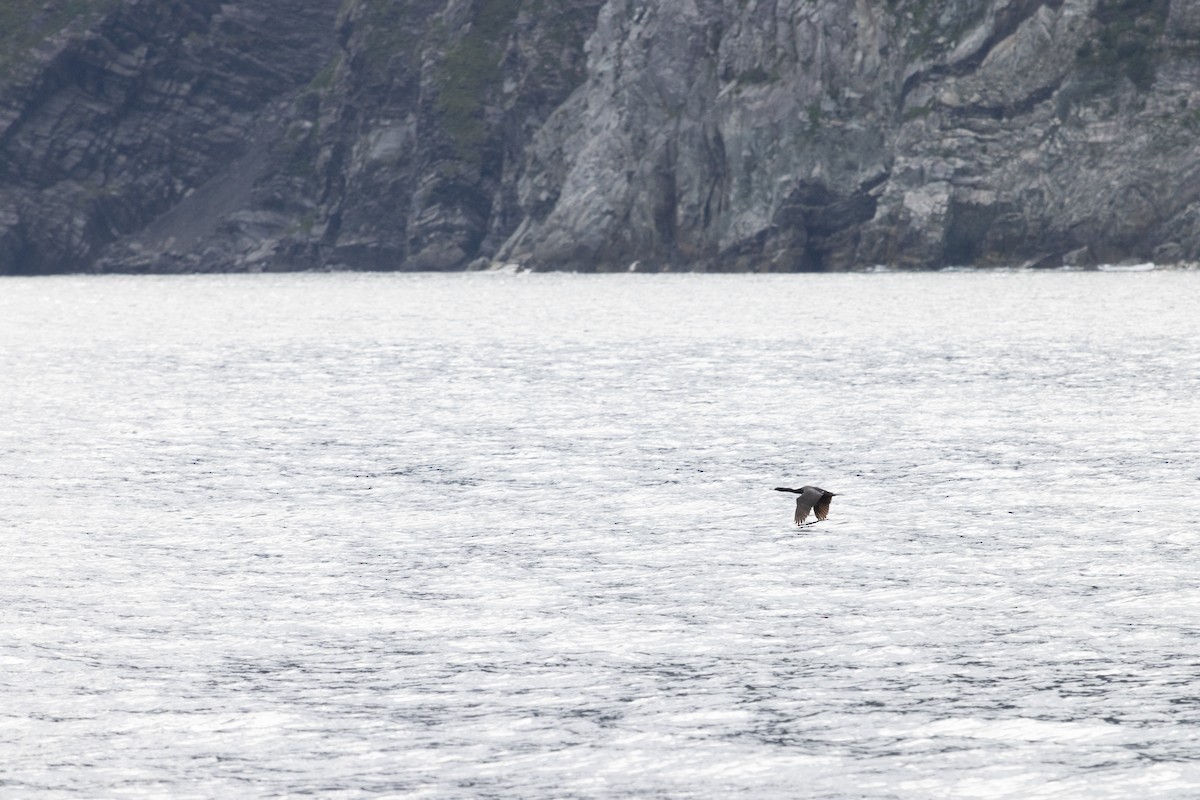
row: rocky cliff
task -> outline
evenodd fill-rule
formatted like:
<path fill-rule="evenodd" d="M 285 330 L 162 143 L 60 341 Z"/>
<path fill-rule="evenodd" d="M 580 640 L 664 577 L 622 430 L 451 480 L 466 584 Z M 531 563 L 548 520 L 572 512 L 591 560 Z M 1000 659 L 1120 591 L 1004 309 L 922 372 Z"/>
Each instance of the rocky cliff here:
<path fill-rule="evenodd" d="M 514 0 L 9 0 L 0 15 L 0 272 L 257 270 L 313 268 L 454 270 L 514 261 L 532 269 L 841 270 L 876 264 L 918 269 L 955 265 L 1081 265 L 1132 259 L 1180 262 L 1200 257 L 1200 0 Z"/>

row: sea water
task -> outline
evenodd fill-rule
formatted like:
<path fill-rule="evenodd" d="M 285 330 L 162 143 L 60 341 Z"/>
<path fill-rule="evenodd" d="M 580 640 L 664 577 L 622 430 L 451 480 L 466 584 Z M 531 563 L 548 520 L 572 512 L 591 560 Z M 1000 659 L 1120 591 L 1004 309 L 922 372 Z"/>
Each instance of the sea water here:
<path fill-rule="evenodd" d="M 352 275 L 7 278 L 0 285 L 0 797 L 326 797 L 1195 798 L 1200 782 L 1200 273 L 853 274 L 772 276 Z M 794 497 L 771 489 L 810 483 L 837 493 L 828 521 L 798 529 L 792 523 Z"/>

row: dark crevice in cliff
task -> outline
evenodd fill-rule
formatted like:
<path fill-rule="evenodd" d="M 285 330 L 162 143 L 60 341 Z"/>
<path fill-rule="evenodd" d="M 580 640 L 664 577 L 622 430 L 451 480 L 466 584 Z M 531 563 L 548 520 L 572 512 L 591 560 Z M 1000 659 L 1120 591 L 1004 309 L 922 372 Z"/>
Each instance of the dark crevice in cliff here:
<path fill-rule="evenodd" d="M 1003 105 L 992 105 L 976 104 L 948 109 L 951 118 L 959 123 L 973 118 L 983 118 L 999 122 L 1029 114 L 1038 106 L 1051 100 L 1060 89 L 1062 84 L 1055 83 L 1035 90 L 1014 103 Z"/>

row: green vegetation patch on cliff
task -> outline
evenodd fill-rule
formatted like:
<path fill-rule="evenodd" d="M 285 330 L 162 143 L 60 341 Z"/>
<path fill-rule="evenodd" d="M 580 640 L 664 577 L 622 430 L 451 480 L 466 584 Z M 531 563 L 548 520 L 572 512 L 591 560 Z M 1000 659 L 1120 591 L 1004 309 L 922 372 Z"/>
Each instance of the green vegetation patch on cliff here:
<path fill-rule="evenodd" d="M 487 102 L 500 86 L 501 77 L 500 60 L 522 0 L 478 0 L 475 6 L 470 29 L 460 40 L 447 51 L 441 66 L 442 74 L 439 87 L 438 104 L 446 131 L 453 141 L 460 156 L 468 160 L 479 160 L 486 135 L 484 111 Z"/>

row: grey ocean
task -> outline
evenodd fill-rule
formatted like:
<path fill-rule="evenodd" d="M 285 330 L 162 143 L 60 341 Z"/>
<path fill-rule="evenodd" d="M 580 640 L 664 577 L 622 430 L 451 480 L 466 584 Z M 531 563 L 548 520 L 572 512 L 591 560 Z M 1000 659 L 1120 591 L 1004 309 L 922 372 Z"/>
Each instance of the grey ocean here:
<path fill-rule="evenodd" d="M 0 292 L 0 797 L 319 797 L 1192 798 L 1200 794 L 1200 272 L 770 275 L 324 275 L 4 279 Z M 807 483 L 838 492 L 828 521 L 797 531 L 791 497 L 770 489 Z"/>

